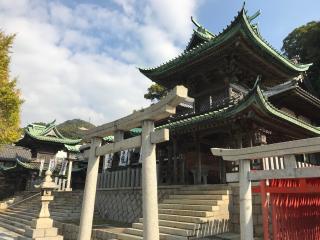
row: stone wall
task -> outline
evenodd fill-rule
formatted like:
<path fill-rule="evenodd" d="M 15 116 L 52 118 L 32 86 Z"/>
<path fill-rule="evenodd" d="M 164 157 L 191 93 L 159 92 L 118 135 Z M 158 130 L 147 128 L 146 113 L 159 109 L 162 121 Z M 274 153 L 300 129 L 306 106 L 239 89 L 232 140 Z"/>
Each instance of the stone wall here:
<path fill-rule="evenodd" d="M 238 184 L 230 184 L 232 187 L 232 198 L 230 199 L 231 205 L 230 212 L 231 210 L 231 227 L 232 231 L 236 233 L 240 233 L 240 216 L 239 195 L 239 188 Z M 253 210 L 253 216 L 254 232 L 254 236 L 257 237 L 263 237 L 263 220 L 262 216 L 261 199 L 260 194 L 254 193 L 252 194 Z"/>
<path fill-rule="evenodd" d="M 58 232 L 59 234 L 64 236 L 64 240 L 77 240 L 77 236 L 79 231 L 79 226 L 72 224 L 70 224 L 58 222 L 54 221 L 54 226 L 58 228 L 59 231 Z M 115 239 L 117 238 L 117 234 L 109 232 L 107 232 L 102 230 L 94 229 L 92 232 L 91 240 L 100 240 Z"/>
<path fill-rule="evenodd" d="M 142 217 L 142 188 L 118 188 L 116 189 L 98 189 L 96 197 L 95 209 L 99 214 L 103 218 L 126 223 L 131 223 L 135 222 Z M 177 189 L 181 188 L 181 186 L 160 186 L 158 189 L 158 201 L 160 202 L 170 194 L 174 194 Z"/>

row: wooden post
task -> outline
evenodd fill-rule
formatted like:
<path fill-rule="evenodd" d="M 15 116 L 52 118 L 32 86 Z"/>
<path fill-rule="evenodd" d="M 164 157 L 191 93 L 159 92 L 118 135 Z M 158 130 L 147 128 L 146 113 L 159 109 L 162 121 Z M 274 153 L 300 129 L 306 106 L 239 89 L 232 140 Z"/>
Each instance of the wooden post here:
<path fill-rule="evenodd" d="M 297 167 L 297 163 L 296 160 L 295 155 L 284 155 L 284 161 L 285 169 L 292 169 Z"/>
<path fill-rule="evenodd" d="M 178 175 L 177 168 L 178 164 L 177 153 L 177 140 L 175 137 L 173 140 L 173 183 L 176 184 L 177 184 L 177 173 Z"/>
<path fill-rule="evenodd" d="M 167 171 L 167 183 L 170 184 L 172 183 L 173 172 L 172 169 L 172 149 L 171 142 L 169 142 L 168 145 L 168 156 Z"/>
<path fill-rule="evenodd" d="M 157 159 L 159 160 L 158 163 L 158 184 L 161 185 L 163 180 L 162 177 L 162 172 L 163 162 L 162 149 L 159 149 L 155 152 L 157 152 Z"/>
<path fill-rule="evenodd" d="M 197 147 L 197 153 L 198 161 L 197 182 L 196 184 L 201 184 L 202 180 L 201 182 L 202 174 L 202 167 L 201 152 L 201 144 L 198 138 Z"/>
<path fill-rule="evenodd" d="M 66 191 L 72 191 L 71 184 L 72 173 L 72 169 L 73 161 L 69 159 L 68 174 L 67 182 L 67 186 Z"/>
<path fill-rule="evenodd" d="M 180 165 L 180 184 L 184 184 L 185 182 L 185 160 L 184 155 L 181 154 Z"/>
<path fill-rule="evenodd" d="M 158 210 L 157 182 L 156 165 L 156 154 L 155 152 L 156 144 L 152 144 L 150 140 L 150 133 L 154 131 L 154 121 L 145 120 L 142 124 L 142 146 L 141 150 L 142 158 L 142 182 L 143 204 L 143 239 L 154 240 L 159 240 Z"/>
<path fill-rule="evenodd" d="M 268 206 L 266 188 L 266 182 L 267 181 L 264 180 L 260 181 L 261 198 L 262 210 L 263 224 L 264 236 L 264 240 L 269 240 L 269 222 L 268 217 L 269 215 L 268 210 Z"/>
<path fill-rule="evenodd" d="M 97 180 L 99 165 L 99 157 L 96 156 L 96 148 L 101 145 L 101 139 L 97 138 L 93 138 L 91 144 L 89 155 L 85 187 L 83 197 L 82 209 L 81 211 L 80 226 L 77 240 L 91 240 L 91 234 L 92 226 L 94 211 L 95 200 Z"/>

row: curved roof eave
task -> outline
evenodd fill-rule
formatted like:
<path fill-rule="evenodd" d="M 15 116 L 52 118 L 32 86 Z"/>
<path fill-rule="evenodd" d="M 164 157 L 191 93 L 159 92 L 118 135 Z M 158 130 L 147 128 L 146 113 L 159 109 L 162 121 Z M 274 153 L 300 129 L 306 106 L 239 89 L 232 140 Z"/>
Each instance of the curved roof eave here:
<path fill-rule="evenodd" d="M 288 59 L 275 49 L 265 40 L 257 33 L 254 30 L 250 23 L 250 21 L 246 15 L 244 8 L 238 13 L 238 15 L 230 25 L 221 33 L 212 39 L 204 43 L 200 44 L 193 48 L 189 50 L 182 53 L 178 56 L 157 67 L 146 69 L 138 68 L 141 73 L 148 77 L 156 76 L 166 72 L 177 66 L 184 64 L 186 62 L 190 62 L 192 58 L 196 57 L 208 50 L 212 48 L 220 46 L 222 43 L 238 33 L 238 31 L 242 31 L 244 34 L 248 34 L 249 39 L 252 39 L 259 47 L 281 63 L 286 67 L 294 71 L 300 72 L 304 72 L 309 69 L 312 64 L 296 64 Z"/>
<path fill-rule="evenodd" d="M 81 142 L 81 139 L 76 139 L 60 138 L 56 138 L 44 136 L 40 136 L 33 134 L 28 131 L 25 131 L 26 134 L 32 138 L 42 141 L 51 142 L 66 144 L 77 144 Z"/>
<path fill-rule="evenodd" d="M 179 128 L 199 122 L 212 119 L 224 119 L 228 117 L 233 116 L 247 109 L 254 104 L 258 104 L 259 108 L 263 110 L 267 114 L 279 118 L 297 126 L 305 129 L 313 133 L 313 134 L 320 135 L 320 127 L 314 126 L 308 123 L 294 117 L 278 109 L 269 102 L 263 94 L 258 84 L 256 83 L 254 88 L 248 93 L 248 95 L 237 103 L 228 107 L 200 115 L 170 123 L 157 127 L 157 129 L 167 128 L 172 129 Z"/>

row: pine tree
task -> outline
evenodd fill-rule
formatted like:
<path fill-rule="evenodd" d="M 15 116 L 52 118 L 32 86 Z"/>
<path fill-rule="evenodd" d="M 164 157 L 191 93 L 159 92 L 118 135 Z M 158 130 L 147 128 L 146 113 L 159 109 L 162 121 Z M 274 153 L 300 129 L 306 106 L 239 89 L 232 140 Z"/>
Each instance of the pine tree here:
<path fill-rule="evenodd" d="M 9 69 L 10 59 L 10 51 L 15 35 L 6 35 L 4 32 L 0 31 L 0 144 L 12 143 L 16 141 L 20 138 L 21 133 L 20 128 L 20 107 L 22 102 L 19 91 L 16 87 L 17 79 L 10 79 Z"/>
<path fill-rule="evenodd" d="M 144 98 L 152 101 L 157 100 L 159 100 L 167 94 L 167 89 L 160 85 L 155 83 L 156 84 L 152 84 L 147 90 L 147 92 L 148 93 L 144 94 Z"/>

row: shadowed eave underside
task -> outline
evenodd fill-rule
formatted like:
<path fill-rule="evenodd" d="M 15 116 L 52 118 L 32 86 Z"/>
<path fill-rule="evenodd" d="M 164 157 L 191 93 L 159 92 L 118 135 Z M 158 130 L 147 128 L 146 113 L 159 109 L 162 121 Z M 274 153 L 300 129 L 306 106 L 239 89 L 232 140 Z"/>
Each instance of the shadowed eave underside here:
<path fill-rule="evenodd" d="M 287 122 L 297 127 L 302 128 L 310 133 L 316 136 L 320 134 L 320 127 L 311 124 L 295 117 L 277 108 L 272 104 L 268 100 L 265 96 L 257 82 L 253 89 L 241 100 L 239 102 L 224 108 L 195 116 L 187 118 L 173 122 L 157 127 L 157 129 L 167 128 L 173 130 L 190 126 L 194 124 L 200 123 L 206 121 L 224 121 L 225 119 L 229 119 L 235 116 L 240 114 L 250 108 L 254 108 L 258 109 L 266 115 L 264 116 L 270 116 Z"/>

